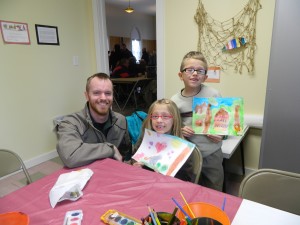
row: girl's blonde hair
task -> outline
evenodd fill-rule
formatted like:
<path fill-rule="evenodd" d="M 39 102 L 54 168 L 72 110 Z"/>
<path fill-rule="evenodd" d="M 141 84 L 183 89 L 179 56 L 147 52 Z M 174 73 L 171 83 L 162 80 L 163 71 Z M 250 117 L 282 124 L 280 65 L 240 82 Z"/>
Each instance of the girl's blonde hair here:
<path fill-rule="evenodd" d="M 178 137 L 183 138 L 182 129 L 181 131 L 182 123 L 182 122 L 179 110 L 175 103 L 172 101 L 168 99 L 159 99 L 161 100 L 157 100 L 151 104 L 148 111 L 148 115 L 145 119 L 142 125 L 142 133 L 140 137 L 143 137 L 145 128 L 153 130 L 151 122 L 151 114 L 153 113 L 155 106 L 162 105 L 166 105 L 169 112 L 173 117 L 173 125 L 170 134 Z"/>

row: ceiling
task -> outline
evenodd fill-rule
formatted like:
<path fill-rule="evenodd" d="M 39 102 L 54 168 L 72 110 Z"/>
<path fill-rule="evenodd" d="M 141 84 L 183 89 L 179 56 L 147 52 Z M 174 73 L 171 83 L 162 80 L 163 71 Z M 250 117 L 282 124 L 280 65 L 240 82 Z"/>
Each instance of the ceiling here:
<path fill-rule="evenodd" d="M 135 11 L 136 12 L 144 14 L 156 16 L 156 0 L 130 0 L 130 5 Z M 123 9 L 127 8 L 129 4 L 129 0 L 105 0 L 105 3 L 113 6 L 117 8 Z"/>

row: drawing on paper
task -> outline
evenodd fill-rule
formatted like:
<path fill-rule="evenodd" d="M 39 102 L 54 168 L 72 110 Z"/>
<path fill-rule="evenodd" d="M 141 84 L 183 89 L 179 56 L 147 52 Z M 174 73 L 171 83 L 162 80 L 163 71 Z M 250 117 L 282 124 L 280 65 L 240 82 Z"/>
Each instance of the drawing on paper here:
<path fill-rule="evenodd" d="M 178 137 L 166 134 L 160 134 L 148 129 L 145 129 L 143 140 L 139 148 L 132 158 L 138 162 L 142 163 L 148 167 L 162 174 L 172 176 L 174 177 L 180 168 L 181 168 L 192 152 L 195 146 L 194 144 Z"/>
<path fill-rule="evenodd" d="M 192 107 L 193 113 L 192 122 L 192 126 L 196 134 L 208 134 L 231 135 L 237 136 L 242 135 L 244 126 L 244 107 L 243 98 L 232 97 L 230 98 L 194 98 Z"/>

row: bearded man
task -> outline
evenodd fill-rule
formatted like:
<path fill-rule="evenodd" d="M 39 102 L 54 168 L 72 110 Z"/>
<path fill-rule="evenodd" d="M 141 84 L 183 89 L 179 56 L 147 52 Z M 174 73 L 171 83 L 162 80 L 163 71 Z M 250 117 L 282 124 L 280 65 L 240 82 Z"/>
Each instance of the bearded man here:
<path fill-rule="evenodd" d="M 84 108 L 80 111 L 63 117 L 63 118 L 56 127 L 57 136 L 58 140 L 57 145 L 57 150 L 60 157 L 66 167 L 71 168 L 87 165 L 97 160 L 108 158 L 112 158 L 121 161 L 130 161 L 132 154 L 132 150 L 130 137 L 128 132 L 126 118 L 122 115 L 116 112 L 112 111 L 111 107 L 113 103 L 113 84 L 108 75 L 104 73 L 97 73 L 87 79 L 85 95 L 87 102 Z"/>

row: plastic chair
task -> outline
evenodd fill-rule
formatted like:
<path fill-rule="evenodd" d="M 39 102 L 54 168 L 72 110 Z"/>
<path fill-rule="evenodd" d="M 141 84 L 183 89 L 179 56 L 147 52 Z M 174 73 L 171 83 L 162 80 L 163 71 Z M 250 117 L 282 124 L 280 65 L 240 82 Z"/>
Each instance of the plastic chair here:
<path fill-rule="evenodd" d="M 198 184 L 200 178 L 200 174 L 201 174 L 203 160 L 202 155 L 200 151 L 197 147 L 195 147 L 192 153 L 192 154 L 191 158 L 192 156 L 193 168 L 193 173 L 195 178 L 193 183 Z"/>
<path fill-rule="evenodd" d="M 239 190 L 239 197 L 260 203 L 269 206 L 295 214 L 300 215 L 300 174 L 278 170 L 272 169 L 260 169 L 255 172 L 245 177 L 241 183 Z"/>
<path fill-rule="evenodd" d="M 23 171 L 25 175 L 27 180 L 27 184 L 33 183 L 32 182 L 31 178 L 24 164 L 22 159 L 19 156 L 19 155 L 12 151 L 4 149 L 0 149 L 0 177 L 1 177 L 12 174 L 13 173 L 17 171 L 22 170 Z"/>

